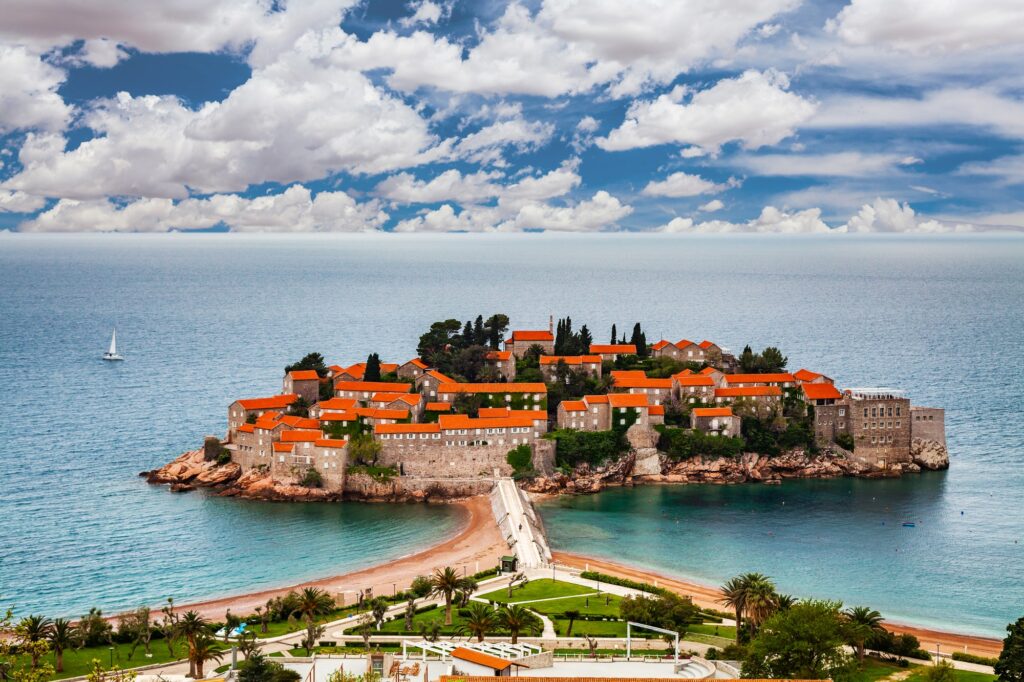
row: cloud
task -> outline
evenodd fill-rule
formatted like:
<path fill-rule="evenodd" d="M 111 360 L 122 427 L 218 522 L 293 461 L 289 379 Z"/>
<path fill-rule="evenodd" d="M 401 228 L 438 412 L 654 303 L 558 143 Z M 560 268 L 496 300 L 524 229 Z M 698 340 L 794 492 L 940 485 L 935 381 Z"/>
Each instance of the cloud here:
<path fill-rule="evenodd" d="M 8 191 L 0 190 L 0 213 L 8 212 L 15 213 L 27 213 L 34 212 L 42 208 L 46 202 L 44 198 L 30 195 L 23 192 L 15 191 Z"/>
<path fill-rule="evenodd" d="M 505 231 L 531 229 L 586 232 L 599 230 L 613 225 L 633 211 L 632 207 L 622 204 L 617 198 L 602 190 L 595 193 L 592 198 L 569 206 L 557 207 L 542 203 L 532 203 L 524 206 L 513 219 L 498 226 L 498 230 Z"/>
<path fill-rule="evenodd" d="M 815 111 L 815 104 L 788 91 L 788 81 L 782 74 L 772 71 L 762 72 L 750 70 L 735 78 L 723 79 L 710 88 L 696 92 L 687 103 L 676 102 L 671 95 L 663 95 L 652 101 L 637 101 L 631 105 L 621 126 L 596 142 L 598 146 L 610 152 L 672 143 L 693 145 L 714 153 L 724 144 L 737 140 L 744 148 L 753 149 L 775 144 L 794 134 L 795 128 L 809 119 Z"/>
<path fill-rule="evenodd" d="M 691 218 L 676 217 L 668 223 L 659 227 L 657 231 L 670 233 L 825 233 L 830 231 L 829 226 L 820 219 L 821 209 L 813 208 L 791 213 L 781 210 L 773 206 L 765 206 L 757 218 L 744 223 L 733 223 L 728 221 L 716 220 L 697 223 Z"/>
<path fill-rule="evenodd" d="M 417 3 L 413 3 L 414 12 L 411 16 L 404 17 L 399 20 L 399 24 L 405 27 L 409 27 L 417 25 L 434 25 L 451 11 L 451 5 L 442 6 L 441 4 L 427 0 L 421 0 Z"/>
<path fill-rule="evenodd" d="M 447 152 L 443 148 L 431 149 L 436 142 L 425 121 L 407 104 L 378 90 L 363 74 L 331 67 L 316 60 L 316 53 L 295 50 L 264 68 L 254 70 L 251 78 L 219 102 L 209 102 L 194 111 L 173 96 L 131 96 L 126 93 L 99 103 L 84 115 L 83 123 L 97 135 L 68 151 L 63 140 L 40 136 L 27 140 L 19 158 L 25 168 L 2 186 L 38 195 L 82 199 L 122 196 L 185 198 L 193 190 L 201 193 L 242 191 L 253 183 L 309 181 L 337 172 L 374 173 L 414 166 Z"/>
<path fill-rule="evenodd" d="M 738 165 L 758 175 L 767 176 L 811 176 L 872 177 L 880 174 L 893 172 L 898 166 L 908 165 L 906 155 L 896 154 L 875 154 L 852 151 L 823 154 L 779 154 L 745 155 L 730 159 L 728 163 Z"/>
<path fill-rule="evenodd" d="M 737 183 L 731 182 L 727 184 L 716 184 L 697 175 L 693 175 L 682 172 L 671 173 L 664 181 L 651 181 L 641 192 L 644 196 L 687 197 L 722 191 Z"/>
<path fill-rule="evenodd" d="M 852 233 L 863 232 L 936 233 L 973 231 L 973 226 L 969 224 L 956 224 L 952 225 L 931 219 L 927 220 L 919 217 L 907 203 L 901 203 L 894 199 L 877 198 L 870 204 L 865 204 L 848 222 L 842 229 Z"/>
<path fill-rule="evenodd" d="M 998 178 L 998 182 L 1004 185 L 1017 185 L 1024 184 L 1024 156 L 1020 155 L 1000 157 L 990 161 L 984 161 L 970 162 L 963 165 L 955 171 L 957 175 L 992 177 Z"/>
<path fill-rule="evenodd" d="M 120 206 L 109 200 L 80 201 L 71 199 L 61 199 L 53 207 L 19 226 L 20 231 L 35 232 L 131 231 L 150 232 L 165 232 L 171 230 L 205 229 L 223 224 L 235 232 L 354 232 L 380 229 L 388 218 L 375 201 L 360 204 L 344 192 L 322 192 L 313 197 L 309 189 L 296 184 L 281 193 L 249 199 L 235 195 L 216 195 L 203 199 L 189 199 L 177 202 L 170 199 L 144 198 Z"/>
<path fill-rule="evenodd" d="M 631 96 L 652 85 L 668 83 L 697 64 L 732 52 L 737 42 L 763 22 L 799 4 L 794 0 L 691 0 L 685 3 L 674 0 L 640 0 L 626 4 L 618 0 L 546 0 L 535 13 L 517 2 L 511 2 L 491 30 L 482 31 L 476 45 L 467 49 L 446 39 L 420 31 L 404 37 L 388 31 L 377 32 L 363 42 L 352 37 L 334 58 L 361 69 L 388 68 L 390 87 L 409 92 L 425 86 L 452 92 L 487 94 L 523 94 L 549 97 L 583 92 L 607 83 L 611 97 Z"/>
<path fill-rule="evenodd" d="M 990 0 L 980 3 L 969 0 L 945 0 L 938 2 L 927 0 L 853 0 L 828 24 L 828 28 L 849 45 L 877 48 L 883 47 L 920 55 L 963 52 L 1007 46 L 1018 47 L 1024 42 L 1024 5 L 1018 0 Z"/>
<path fill-rule="evenodd" d="M 408 204 L 415 203 L 435 203 L 445 201 L 455 201 L 462 204 L 477 202 L 497 196 L 503 189 L 492 181 L 501 177 L 499 173 L 482 171 L 464 175 L 455 169 L 450 169 L 428 181 L 416 179 L 411 173 L 402 173 L 389 177 L 376 186 L 375 191 L 379 196 L 398 203 Z"/>
<path fill-rule="evenodd" d="M 63 129 L 71 116 L 72 108 L 64 102 L 57 90 L 67 78 L 64 71 L 45 62 L 39 56 L 24 47 L 7 45 L 0 45 L 0 135 L 17 130 L 32 129 L 54 131 Z"/>
<path fill-rule="evenodd" d="M 699 210 L 703 212 L 715 212 L 723 209 L 725 205 L 722 201 L 718 199 L 714 199 L 700 206 Z"/>
<path fill-rule="evenodd" d="M 554 132 L 554 124 L 535 121 L 528 121 L 520 116 L 505 120 L 499 120 L 459 140 L 454 147 L 452 156 L 477 163 L 501 166 L 505 165 L 503 150 L 509 147 L 519 153 L 523 153 L 537 149 L 548 143 Z"/>
<path fill-rule="evenodd" d="M 854 95 L 833 97 L 823 100 L 817 113 L 805 126 L 817 128 L 871 128 L 914 127 L 944 125 L 967 125 L 988 128 L 999 134 L 1016 138 L 1024 138 L 1024 101 L 1014 96 L 1004 94 L 991 87 L 976 87 L 972 88 L 948 87 L 929 91 L 919 98 Z"/>

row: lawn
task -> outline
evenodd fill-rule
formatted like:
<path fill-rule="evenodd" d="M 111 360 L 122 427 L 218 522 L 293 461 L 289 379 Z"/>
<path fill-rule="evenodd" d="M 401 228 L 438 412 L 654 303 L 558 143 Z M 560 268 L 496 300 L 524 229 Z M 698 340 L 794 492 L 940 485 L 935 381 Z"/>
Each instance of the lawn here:
<path fill-rule="evenodd" d="M 894 664 L 867 657 L 864 661 L 862 667 L 853 671 L 849 678 L 849 682 L 875 682 L 894 673 L 907 670 Z M 919 680 L 916 682 L 923 682 Z"/>
<path fill-rule="evenodd" d="M 530 609 L 545 614 L 561 614 L 569 610 L 575 610 L 585 614 L 618 617 L 621 598 L 615 595 L 607 594 L 597 595 L 570 597 L 550 601 L 538 602 L 528 605 Z"/>
<path fill-rule="evenodd" d="M 256 615 L 251 615 L 246 618 L 247 624 L 246 631 L 255 633 L 261 639 L 271 638 L 300 631 L 305 629 L 305 623 L 299 618 L 268 623 L 267 632 L 261 632 L 261 625 Z M 327 623 L 342 619 L 357 612 L 357 608 L 353 605 L 342 608 L 336 609 L 317 618 L 317 623 Z"/>
<path fill-rule="evenodd" d="M 465 619 L 460 617 L 457 613 L 458 609 L 453 606 L 452 615 L 452 626 L 444 625 L 444 606 L 414 615 L 412 632 L 405 630 L 405 617 L 401 615 L 394 619 L 383 623 L 379 632 L 375 630 L 374 634 L 418 634 L 420 625 L 436 621 L 442 624 L 441 634 L 448 635 L 457 634 Z M 346 634 L 358 634 L 353 627 L 346 630 Z"/>
<path fill-rule="evenodd" d="M 961 670 L 955 670 L 954 673 L 957 682 L 992 682 L 997 679 L 995 675 L 971 671 Z M 923 666 L 914 669 L 913 673 L 907 678 L 906 682 L 923 682 L 927 668 Z"/>
<path fill-rule="evenodd" d="M 712 623 L 704 623 L 700 624 L 691 624 L 687 626 L 687 633 L 701 634 L 705 635 L 714 636 L 735 640 L 736 632 L 735 626 L 729 626 Z"/>
<path fill-rule="evenodd" d="M 483 600 L 505 603 L 519 602 L 580 595 L 595 592 L 593 588 L 578 585 L 571 583 L 544 578 L 529 581 L 526 585 L 513 588 L 511 598 L 509 598 L 507 588 L 494 591 L 480 596 Z"/>
<path fill-rule="evenodd" d="M 178 660 L 185 657 L 185 645 L 181 643 L 174 645 L 175 655 L 172 656 L 163 640 L 156 640 L 151 643 L 152 658 L 146 658 L 143 647 L 138 647 L 130 661 L 128 657 L 131 648 L 131 644 L 113 644 L 113 663 L 124 668 L 137 667 Z M 55 675 L 53 679 L 60 679 L 85 675 L 91 671 L 91 663 L 93 659 L 98 659 L 105 668 L 110 666 L 111 653 L 107 644 L 102 646 L 85 648 L 78 650 L 66 650 L 63 657 L 64 671 Z M 55 666 L 55 656 L 51 651 L 40 660 Z M 17 665 L 29 662 L 27 657 L 17 657 Z"/>

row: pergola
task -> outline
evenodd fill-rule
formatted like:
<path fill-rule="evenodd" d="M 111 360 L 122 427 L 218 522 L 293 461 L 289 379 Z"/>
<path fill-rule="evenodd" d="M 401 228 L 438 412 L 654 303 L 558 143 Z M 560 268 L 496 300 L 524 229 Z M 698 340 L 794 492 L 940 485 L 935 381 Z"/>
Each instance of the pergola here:
<path fill-rule="evenodd" d="M 679 657 L 679 634 L 678 632 L 636 622 L 627 621 L 626 653 L 627 661 L 631 656 L 631 631 L 632 627 L 636 627 L 654 631 L 664 634 L 673 635 L 675 640 L 673 649 L 674 659 L 674 663 L 678 665 Z"/>
<path fill-rule="evenodd" d="M 403 640 L 402 645 L 402 656 L 405 661 L 409 659 L 408 648 L 420 649 L 422 653 L 422 660 L 426 660 L 427 653 L 437 654 L 443 662 L 450 657 L 452 651 L 457 648 L 465 648 L 511 660 L 542 653 L 544 649 L 538 645 L 523 643 L 487 642 L 455 643 L 450 641 L 438 642 L 430 642 L 426 640 L 413 641 Z"/>

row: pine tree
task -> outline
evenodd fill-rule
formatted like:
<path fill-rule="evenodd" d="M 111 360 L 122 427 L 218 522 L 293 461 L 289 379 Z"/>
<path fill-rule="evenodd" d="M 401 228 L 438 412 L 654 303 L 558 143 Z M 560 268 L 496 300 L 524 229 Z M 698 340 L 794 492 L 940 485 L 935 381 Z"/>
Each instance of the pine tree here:
<path fill-rule="evenodd" d="M 586 325 L 584 325 L 580 329 L 579 338 L 580 353 L 588 353 L 593 340 L 592 336 Z"/>
<path fill-rule="evenodd" d="M 476 345 L 485 345 L 488 341 L 486 332 L 484 326 L 482 315 L 478 315 L 474 323 L 473 335 L 474 339 L 473 343 Z"/>
<path fill-rule="evenodd" d="M 474 333 L 471 321 L 467 320 L 462 332 L 462 346 L 465 347 L 472 345 L 474 341 Z"/>
<path fill-rule="evenodd" d="M 629 343 L 633 345 L 637 348 L 638 355 L 640 347 L 642 335 L 642 331 L 640 323 L 636 323 L 633 328 L 632 334 Z"/>

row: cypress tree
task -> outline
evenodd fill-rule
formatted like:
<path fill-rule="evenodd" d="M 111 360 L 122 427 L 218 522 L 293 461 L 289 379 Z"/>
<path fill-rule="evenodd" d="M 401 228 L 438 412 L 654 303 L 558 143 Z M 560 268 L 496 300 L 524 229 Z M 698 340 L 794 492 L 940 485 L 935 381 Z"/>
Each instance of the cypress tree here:
<path fill-rule="evenodd" d="M 371 353 L 367 359 L 364 375 L 364 381 L 380 381 L 381 376 L 381 372 L 379 355 L 376 353 Z"/>
<path fill-rule="evenodd" d="M 617 340 L 617 335 L 616 324 L 615 326 L 614 322 L 611 328 L 611 339 L 610 343 L 615 345 L 618 341 Z"/>

